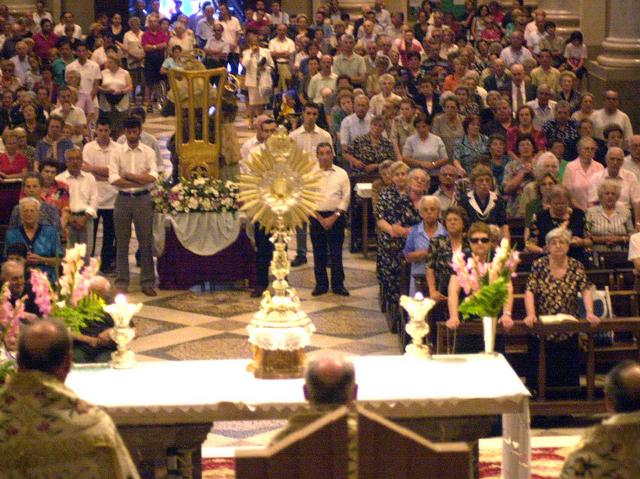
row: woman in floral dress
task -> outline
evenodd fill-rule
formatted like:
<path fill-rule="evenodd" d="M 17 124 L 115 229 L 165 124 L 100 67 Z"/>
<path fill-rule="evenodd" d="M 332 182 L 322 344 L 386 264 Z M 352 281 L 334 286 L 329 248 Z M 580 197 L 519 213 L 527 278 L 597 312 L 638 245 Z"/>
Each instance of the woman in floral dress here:
<path fill-rule="evenodd" d="M 393 185 L 386 188 L 381 192 L 380 197 L 375 209 L 375 217 L 377 222 L 378 232 L 377 276 L 381 287 L 382 299 L 387 306 L 397 304 L 399 299 L 399 277 L 401 268 L 402 252 L 410 228 L 421 221 L 417 206 L 420 199 L 428 189 L 428 175 L 422 169 L 415 169 L 407 176 L 408 168 L 403 162 L 396 162 L 392 168 L 393 174 Z M 408 182 L 407 192 L 403 191 Z"/>

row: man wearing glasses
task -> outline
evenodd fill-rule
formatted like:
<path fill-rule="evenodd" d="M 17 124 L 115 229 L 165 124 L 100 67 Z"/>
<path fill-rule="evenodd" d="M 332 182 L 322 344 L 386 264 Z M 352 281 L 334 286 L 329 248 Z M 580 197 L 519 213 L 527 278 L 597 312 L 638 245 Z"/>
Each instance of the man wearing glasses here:
<path fill-rule="evenodd" d="M 604 141 L 603 133 L 606 126 L 610 124 L 616 124 L 623 130 L 625 145 L 628 140 L 633 134 L 633 129 L 628 115 L 622 111 L 618 109 L 619 103 L 619 93 L 613 90 L 607 90 L 604 95 L 604 107 L 594 112 L 591 117 L 593 124 L 595 137 Z"/>

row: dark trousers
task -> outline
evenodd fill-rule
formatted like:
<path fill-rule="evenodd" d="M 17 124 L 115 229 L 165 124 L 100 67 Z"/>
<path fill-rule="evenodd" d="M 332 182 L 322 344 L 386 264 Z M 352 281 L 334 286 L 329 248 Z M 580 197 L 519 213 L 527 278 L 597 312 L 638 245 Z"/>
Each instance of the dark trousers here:
<path fill-rule="evenodd" d="M 273 256 L 274 246 L 270 239 L 270 234 L 258 223 L 254 223 L 255 232 L 256 254 L 256 288 L 265 289 L 269 287 L 269 268 Z"/>
<path fill-rule="evenodd" d="M 101 252 L 100 256 L 101 260 L 101 271 L 112 266 L 115 260 L 115 230 L 113 214 L 113 209 L 99 209 L 97 212 L 98 216 L 94 222 L 93 234 L 94 234 L 93 250 L 90 255 L 94 257 L 97 232 L 100 220 L 102 218 L 103 228 L 103 235 Z"/>
<path fill-rule="evenodd" d="M 346 222 L 344 216 L 340 216 L 335 222 L 333 226 L 330 230 L 325 230 L 315 218 L 310 218 L 310 233 L 314 257 L 314 273 L 317 288 L 328 289 L 329 284 L 327 272 L 328 260 L 327 252 L 329 252 L 331 259 L 331 289 L 343 288 L 344 282 L 344 272 L 342 258 L 342 249 L 344 241 Z M 320 212 L 319 214 L 324 218 L 331 216 L 334 212 Z"/>

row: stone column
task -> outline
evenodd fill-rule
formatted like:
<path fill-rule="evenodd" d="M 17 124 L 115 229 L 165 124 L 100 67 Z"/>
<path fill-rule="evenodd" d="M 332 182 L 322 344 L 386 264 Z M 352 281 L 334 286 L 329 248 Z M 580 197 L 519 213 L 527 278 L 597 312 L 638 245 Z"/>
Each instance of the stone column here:
<path fill-rule="evenodd" d="M 640 23 L 637 18 L 640 10 L 640 0 L 609 0 L 607 7 L 607 36 L 602 44 L 603 52 L 597 57 L 597 61 L 601 66 L 617 68 L 640 68 Z"/>
<path fill-rule="evenodd" d="M 640 24 L 638 20 L 638 13 L 640 9 L 640 0 L 607 0 L 607 24 L 606 37 L 602 44 L 602 50 L 595 61 L 590 62 L 587 67 L 589 72 L 590 88 L 597 96 L 600 104 L 603 92 L 608 89 L 618 90 L 620 97 L 620 109 L 626 112 L 630 117 L 635 133 L 640 131 L 640 83 Z"/>
<path fill-rule="evenodd" d="M 547 19 L 557 24 L 557 33 L 565 37 L 573 31 L 580 28 L 580 0 L 540 0 L 538 7 L 544 9 L 547 15 Z"/>

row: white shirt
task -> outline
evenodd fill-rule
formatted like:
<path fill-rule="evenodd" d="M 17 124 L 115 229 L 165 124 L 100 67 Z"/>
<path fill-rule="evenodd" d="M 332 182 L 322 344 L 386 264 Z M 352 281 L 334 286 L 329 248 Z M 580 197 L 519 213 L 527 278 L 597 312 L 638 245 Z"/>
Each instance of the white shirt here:
<path fill-rule="evenodd" d="M 346 212 L 350 203 L 351 188 L 348 175 L 345 170 L 333 164 L 328 170 L 319 170 L 323 173 L 319 189 L 321 194 L 321 198 L 318 203 L 317 211 L 327 212 L 339 210 Z"/>
<path fill-rule="evenodd" d="M 606 113 L 605 108 L 594 111 L 590 117 L 593 123 L 594 137 L 604 140 L 603 131 L 606 126 L 613 123 L 621 127 L 623 131 L 624 140 L 628 140 L 629 137 L 633 135 L 633 129 L 628 115 L 619 109 L 611 115 Z"/>
<path fill-rule="evenodd" d="M 96 167 L 108 168 L 112 157 L 120 152 L 121 146 L 111 139 L 106 148 L 102 148 L 97 141 L 91 141 L 85 145 L 82 152 L 83 162 Z M 106 180 L 100 180 L 96 179 L 97 191 L 98 198 L 97 203 L 99 209 L 113 209 L 114 207 L 117 190 Z"/>
<path fill-rule="evenodd" d="M 79 60 L 76 59 L 66 67 L 66 71 L 77 71 L 80 75 L 81 79 L 80 84 L 80 90 L 89 94 L 92 93 L 95 81 L 99 81 L 101 78 L 101 73 L 99 65 L 95 62 L 89 59 L 87 59 L 84 65 L 80 64 Z"/>
<path fill-rule="evenodd" d="M 162 157 L 161 151 L 157 139 L 152 135 L 142 130 L 140 137 L 140 142 L 145 145 L 152 149 L 155 155 L 156 163 L 156 171 L 164 173 L 167 177 L 167 167 L 164 163 Z M 123 134 L 117 139 L 117 143 L 124 145 L 127 143 L 125 135 Z"/>
<path fill-rule="evenodd" d="M 633 205 L 640 202 L 640 184 L 633 173 L 625 169 L 620 169 L 618 176 L 614 180 L 620 183 L 621 191 L 617 205 L 623 207 L 628 208 L 632 210 Z M 589 204 L 599 202 L 597 194 L 598 187 L 606 179 L 611 179 L 607 168 L 593 176 L 590 181 L 589 196 Z"/>
<path fill-rule="evenodd" d="M 290 23 L 290 18 L 288 13 L 284 12 L 281 11 L 279 15 L 272 14 L 274 13 L 269 14 L 270 23 L 273 25 L 284 24 L 289 25 Z"/>
<path fill-rule="evenodd" d="M 67 123 L 75 127 L 80 126 L 86 126 L 87 122 L 85 112 L 80 108 L 72 105 L 69 113 L 65 116 L 62 107 L 58 107 L 51 112 L 52 115 L 56 115 L 64 118 L 65 123 Z M 75 145 L 82 145 L 83 136 L 82 134 L 72 134 L 72 140 Z"/>
<path fill-rule="evenodd" d="M 524 46 L 517 52 L 513 50 L 511 46 L 509 46 L 504 48 L 501 52 L 500 57 L 505 63 L 508 68 L 515 64 L 521 64 L 527 59 L 533 59 L 531 52 Z"/>
<path fill-rule="evenodd" d="M 630 171 L 635 175 L 639 182 L 640 180 L 640 162 L 637 162 L 632 159 L 631 155 L 627 155 L 624 159 L 624 162 L 622 166 L 623 169 Z"/>
<path fill-rule="evenodd" d="M 54 29 L 53 33 L 59 37 L 61 37 L 65 36 L 65 25 L 61 23 L 58 23 L 54 28 Z M 82 29 L 78 24 L 74 24 L 74 29 L 73 38 L 80 40 L 82 39 Z"/>
<path fill-rule="evenodd" d="M 392 92 L 389 97 L 385 97 L 382 92 L 381 92 L 371 97 L 370 103 L 369 112 L 374 115 L 382 115 L 384 110 L 385 103 L 394 101 L 399 103 L 402 99 L 400 96 Z"/>
<path fill-rule="evenodd" d="M 277 36 L 269 41 L 269 50 L 271 54 L 278 54 L 287 53 L 290 57 L 295 51 L 295 43 L 289 38 L 285 38 L 282 42 Z M 285 63 L 290 59 L 281 57 L 274 61 Z"/>
<path fill-rule="evenodd" d="M 242 32 L 242 28 L 237 18 L 232 16 L 229 20 L 218 20 L 218 23 L 222 24 L 224 28 L 222 35 L 223 39 L 230 45 L 230 50 L 232 53 L 236 53 L 239 51 L 238 44 L 238 34 Z"/>
<path fill-rule="evenodd" d="M 149 147 L 140 141 L 134 150 L 126 143 L 122 145 L 119 152 L 115 154 L 110 158 L 109 169 L 109 182 L 111 185 L 122 178 L 121 174 L 126 172 L 136 174 L 147 173 L 157 179 L 158 175 L 154 151 Z M 120 191 L 127 192 L 138 192 L 150 189 L 152 185 L 148 184 L 143 186 L 128 188 L 115 187 Z"/>
<path fill-rule="evenodd" d="M 15 66 L 14 72 L 16 77 L 23 83 L 28 72 L 31 72 L 31 67 L 29 63 L 29 57 L 25 55 L 24 59 L 20 59 L 18 55 L 16 55 L 9 59 Z"/>
<path fill-rule="evenodd" d="M 317 145 L 323 142 L 326 142 L 332 145 L 332 137 L 327 131 L 315 125 L 313 130 L 310 132 L 306 131 L 304 125 L 290 132 L 290 136 L 302 150 L 309 153 L 311 158 L 316 159 L 316 151 Z"/>
<path fill-rule="evenodd" d="M 93 175 L 81 171 L 79 175 L 75 177 L 67 170 L 56 176 L 56 180 L 66 184 L 69 190 L 69 206 L 71 213 L 78 213 L 82 212 L 94 218 L 97 218 L 97 204 L 98 198 L 96 181 Z"/>
<path fill-rule="evenodd" d="M 54 24 L 52 14 L 44 10 L 41 16 L 38 12 L 32 12 L 32 19 L 34 24 L 31 29 L 32 33 L 37 33 L 41 31 L 40 22 L 46 18 Z"/>
<path fill-rule="evenodd" d="M 549 100 L 547 106 L 543 111 L 539 104 L 538 99 L 536 99 L 525 103 L 534 110 L 535 115 L 533 119 L 533 123 L 534 127 L 541 128 L 546 122 L 555 118 L 555 108 L 557 102 L 553 100 Z"/>
<path fill-rule="evenodd" d="M 630 238 L 628 258 L 629 261 L 640 258 L 640 233 L 634 233 Z"/>
<path fill-rule="evenodd" d="M 128 71 L 120 67 L 114 74 L 108 67 L 101 71 L 102 86 L 106 88 L 112 88 L 121 91 L 126 88 L 129 83 L 130 75 Z M 126 112 L 129 108 L 129 94 L 124 94 L 122 98 L 115 106 L 116 110 L 120 112 Z M 109 103 L 104 95 L 99 95 L 99 106 L 100 110 L 109 112 L 112 111 L 113 106 Z"/>
<path fill-rule="evenodd" d="M 139 56 L 144 53 L 142 45 L 142 40 L 143 32 L 141 29 L 137 34 L 130 30 L 125 33 L 123 43 L 126 48 L 127 52 L 127 61 L 130 68 L 135 68 L 139 67 L 143 65 L 144 59 L 140 60 L 135 59 L 129 54 L 134 53 Z"/>
<path fill-rule="evenodd" d="M 513 112 L 514 118 L 517 114 L 518 102 L 518 95 L 521 99 L 520 107 L 527 104 L 525 83 L 526 82 L 522 81 L 519 86 L 512 82 L 511 84 L 512 88 L 512 98 Z"/>

